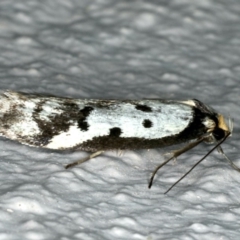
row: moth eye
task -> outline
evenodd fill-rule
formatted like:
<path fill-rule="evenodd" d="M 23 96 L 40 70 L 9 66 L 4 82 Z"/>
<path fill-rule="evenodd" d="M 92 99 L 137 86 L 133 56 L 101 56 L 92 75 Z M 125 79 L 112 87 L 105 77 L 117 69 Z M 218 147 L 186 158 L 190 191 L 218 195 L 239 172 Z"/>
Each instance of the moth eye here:
<path fill-rule="evenodd" d="M 224 138 L 226 134 L 226 133 L 223 129 L 219 128 L 217 128 L 213 131 L 212 135 L 213 133 L 214 138 L 218 141 Z"/>

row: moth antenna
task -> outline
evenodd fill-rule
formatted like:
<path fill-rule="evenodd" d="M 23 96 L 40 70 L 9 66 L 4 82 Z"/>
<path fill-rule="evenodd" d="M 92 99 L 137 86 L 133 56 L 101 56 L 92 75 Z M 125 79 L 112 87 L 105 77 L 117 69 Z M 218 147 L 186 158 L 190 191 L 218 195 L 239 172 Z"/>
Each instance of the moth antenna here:
<path fill-rule="evenodd" d="M 195 163 L 191 169 L 187 172 L 178 180 L 163 194 L 166 194 L 175 186 L 184 178 L 200 163 L 209 155 L 216 149 L 219 149 L 220 145 L 231 135 L 231 132 L 228 132 L 224 138 L 215 146 L 202 158 L 196 163 Z M 220 151 L 224 152 L 222 150 L 222 149 Z"/>
<path fill-rule="evenodd" d="M 123 157 L 124 151 L 122 149 L 118 149 L 117 152 L 117 156 L 121 157 L 122 155 Z"/>
<path fill-rule="evenodd" d="M 153 172 L 149 182 L 148 188 L 150 189 L 152 185 L 154 177 L 159 169 L 165 165 L 170 161 L 175 158 L 176 158 L 185 152 L 193 148 L 203 141 L 204 141 L 204 140 L 206 136 L 204 137 L 202 137 L 193 142 L 190 142 L 189 144 L 178 150 L 173 151 L 173 156 L 168 159 L 164 162 L 158 166 L 157 166 Z"/>

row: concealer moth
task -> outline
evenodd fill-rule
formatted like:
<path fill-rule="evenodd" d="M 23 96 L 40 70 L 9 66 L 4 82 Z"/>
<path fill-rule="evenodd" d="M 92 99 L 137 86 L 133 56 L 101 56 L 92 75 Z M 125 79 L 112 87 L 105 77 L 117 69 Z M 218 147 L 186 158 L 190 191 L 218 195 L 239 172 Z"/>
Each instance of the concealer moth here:
<path fill-rule="evenodd" d="M 225 155 L 220 147 L 221 143 L 229 137 L 232 131 L 231 120 L 229 125 L 223 116 L 214 110 L 196 99 L 183 101 L 156 99 L 132 100 L 111 100 L 89 99 L 76 99 L 52 96 L 46 96 L 38 94 L 30 94 L 10 91 L 6 91 L 0 97 L 0 135 L 5 137 L 33 147 L 37 147 L 62 150 L 71 149 L 77 149 L 85 151 L 92 152 L 88 157 L 79 161 L 67 165 L 66 168 L 69 168 L 99 155 L 108 150 L 141 149 L 161 148 L 187 142 L 186 146 L 181 149 L 172 152 L 172 157 L 157 167 L 153 173 L 149 185 L 150 189 L 154 176 L 159 169 L 168 162 L 202 142 L 215 143 L 216 145 L 211 151 L 216 148 L 223 154 L 226 159 L 230 161 Z M 239 170 L 232 162 L 230 163 L 235 169 Z"/>

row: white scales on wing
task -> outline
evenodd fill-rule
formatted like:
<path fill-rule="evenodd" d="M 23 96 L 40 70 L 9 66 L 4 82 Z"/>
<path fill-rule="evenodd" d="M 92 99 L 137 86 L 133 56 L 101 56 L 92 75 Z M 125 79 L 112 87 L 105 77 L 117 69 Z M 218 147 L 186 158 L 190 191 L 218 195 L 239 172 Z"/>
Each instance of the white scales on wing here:
<path fill-rule="evenodd" d="M 157 139 L 177 134 L 187 127 L 191 119 L 192 113 L 191 107 L 185 105 L 180 108 L 180 104 L 162 104 L 161 102 L 144 100 L 137 103 L 141 105 L 146 105 L 150 107 L 152 111 L 150 112 L 144 112 L 136 109 L 134 102 L 119 102 L 117 101 L 113 103 L 106 108 L 95 106 L 91 113 L 85 118 L 89 126 L 87 131 L 82 131 L 79 127 L 76 121 L 68 130 L 53 137 L 51 141 L 47 146 L 49 148 L 57 148 L 61 147 L 64 148 L 68 147 L 70 148 L 92 139 L 95 137 L 108 136 L 110 133 L 110 129 L 117 128 L 121 130 L 120 137 L 123 138 L 132 138 Z M 83 107 L 80 100 L 75 102 L 78 104 L 80 109 Z M 87 103 L 85 106 L 94 106 Z M 63 146 L 60 146 L 62 142 Z"/>

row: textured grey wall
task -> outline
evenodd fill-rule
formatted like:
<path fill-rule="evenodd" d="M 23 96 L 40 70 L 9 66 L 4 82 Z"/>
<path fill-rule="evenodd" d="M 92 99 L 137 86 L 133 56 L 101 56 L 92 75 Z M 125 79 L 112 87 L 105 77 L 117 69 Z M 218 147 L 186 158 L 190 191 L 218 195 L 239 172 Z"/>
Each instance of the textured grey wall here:
<path fill-rule="evenodd" d="M 240 46 L 240 2 L 236 0 L 224 1 L 203 0 L 147 1 L 82 0 L 78 1 L 53 0 L 49 1 L 27 0 L 0 1 L 0 90 L 8 89 L 31 92 L 37 92 L 83 98 L 167 98 L 180 99 L 197 98 L 235 119 L 234 134 L 223 146 L 226 154 L 240 166 L 239 154 Z M 176 164 L 166 166 L 158 173 L 151 191 L 146 188 L 151 172 L 163 159 L 164 150 L 138 151 L 126 151 L 121 157 L 113 151 L 69 171 L 64 170 L 63 165 L 85 156 L 82 152 L 63 153 L 32 148 L 1 138 L 0 151 L 1 166 L 0 171 L 0 239 L 12 240 L 19 239 L 35 240 L 48 239 L 69 240 L 80 239 L 239 239 L 240 209 L 240 174 L 232 169 L 217 152 L 208 157 L 197 169 L 167 195 L 163 195 L 164 191 L 185 172 L 195 162 L 208 151 L 209 146 L 203 145 L 179 158 Z"/>

